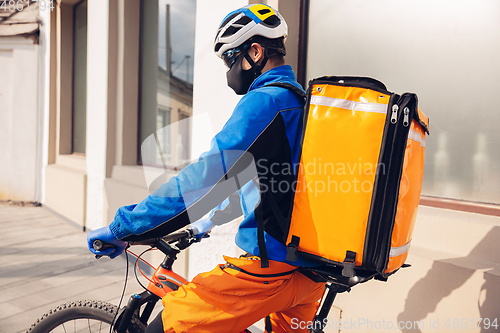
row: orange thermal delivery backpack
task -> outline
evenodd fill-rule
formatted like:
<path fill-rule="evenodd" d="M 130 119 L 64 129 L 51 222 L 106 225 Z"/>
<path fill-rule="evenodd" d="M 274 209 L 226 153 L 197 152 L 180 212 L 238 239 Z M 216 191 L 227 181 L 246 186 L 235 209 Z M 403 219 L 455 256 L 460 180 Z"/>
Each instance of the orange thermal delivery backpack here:
<path fill-rule="evenodd" d="M 304 126 L 298 175 L 286 239 L 287 260 L 297 260 L 297 255 L 342 267 L 342 275 L 352 277 L 359 270 L 375 273 L 378 278 L 385 279 L 403 266 L 408 255 L 421 192 L 424 166 L 425 137 L 429 132 L 429 120 L 419 108 L 417 96 L 412 93 L 397 94 L 389 92 L 381 82 L 371 78 L 326 76 L 311 80 L 308 87 L 304 112 Z"/>

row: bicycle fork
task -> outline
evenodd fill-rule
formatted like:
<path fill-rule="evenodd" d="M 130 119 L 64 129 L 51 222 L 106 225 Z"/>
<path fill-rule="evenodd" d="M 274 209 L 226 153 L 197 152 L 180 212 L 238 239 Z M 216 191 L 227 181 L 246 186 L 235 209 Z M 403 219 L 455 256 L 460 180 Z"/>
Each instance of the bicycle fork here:
<path fill-rule="evenodd" d="M 147 325 L 147 322 L 153 310 L 156 303 L 160 298 L 160 297 L 148 291 L 145 291 L 139 294 L 135 294 L 131 296 L 127 305 L 122 309 L 121 313 L 118 314 L 117 319 L 114 325 L 118 324 L 118 328 L 116 329 L 116 333 L 125 333 L 129 327 L 132 317 L 136 311 L 138 311 L 142 305 L 147 304 L 139 318 L 142 323 Z"/>

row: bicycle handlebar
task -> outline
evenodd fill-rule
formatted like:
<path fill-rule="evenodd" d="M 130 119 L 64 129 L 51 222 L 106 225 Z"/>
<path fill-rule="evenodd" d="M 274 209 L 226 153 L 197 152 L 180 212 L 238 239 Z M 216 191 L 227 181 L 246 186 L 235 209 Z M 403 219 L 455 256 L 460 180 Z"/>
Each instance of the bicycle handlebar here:
<path fill-rule="evenodd" d="M 163 240 L 170 243 L 170 242 L 174 242 L 181 239 L 182 238 L 190 238 L 194 236 L 194 233 L 192 229 L 188 229 L 175 233 L 162 237 Z"/>
<path fill-rule="evenodd" d="M 106 243 L 98 239 L 93 242 L 93 246 L 94 250 L 99 251 L 103 251 L 109 248 L 114 248 L 115 246 L 111 244 Z"/>
<path fill-rule="evenodd" d="M 189 240 L 194 237 L 194 233 L 192 229 L 187 229 L 182 231 L 170 234 L 166 236 L 159 238 L 155 238 L 138 241 L 129 242 L 129 246 L 136 245 L 144 245 L 158 248 L 158 249 L 166 254 L 170 254 L 173 249 L 168 243 L 173 243 L 178 241 L 181 242 L 184 240 L 188 243 L 181 249 L 187 248 L 190 245 Z M 99 251 L 103 251 L 110 248 L 114 248 L 115 246 L 98 239 L 93 241 L 93 246 L 94 250 Z M 100 258 L 102 255 L 96 255 L 96 258 Z"/>

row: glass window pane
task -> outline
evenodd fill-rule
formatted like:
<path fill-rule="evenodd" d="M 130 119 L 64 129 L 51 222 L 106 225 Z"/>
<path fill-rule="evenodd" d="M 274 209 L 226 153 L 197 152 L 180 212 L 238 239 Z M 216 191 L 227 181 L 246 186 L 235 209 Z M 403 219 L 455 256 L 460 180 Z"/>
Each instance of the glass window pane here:
<path fill-rule="evenodd" d="M 383 2 L 330 0 L 310 2 L 307 71 L 308 78 L 326 75 L 348 75 L 373 77 L 385 83 L 389 90 L 401 93 L 408 91 L 418 93 L 421 110 L 429 116 L 431 135 L 426 138 L 426 164 L 422 194 L 427 195 L 484 202 L 500 203 L 500 132 L 497 127 L 500 122 L 500 113 L 496 104 L 498 89 L 500 42 L 500 7 L 497 0 L 465 1 L 443 0 L 438 2 L 429 0 L 405 2 L 389 0 Z"/>
<path fill-rule="evenodd" d="M 181 164 L 188 163 L 190 158 L 190 153 L 189 149 L 184 149 L 190 146 L 190 131 L 191 125 L 189 121 L 189 115 L 180 110 L 179 109 L 179 131 L 178 140 L 179 150 L 178 148 L 179 159 Z"/>
<path fill-rule="evenodd" d="M 171 150 L 171 135 L 170 126 L 166 126 L 171 123 L 170 118 L 171 120 L 171 112 L 172 111 L 160 108 L 159 107 L 157 115 L 157 129 L 164 129 L 157 132 L 158 139 L 162 148 L 162 153 L 168 158 L 170 158 Z M 160 156 L 156 157 L 160 159 Z"/>
<path fill-rule="evenodd" d="M 73 130 L 72 135 L 73 153 L 80 153 L 84 154 L 86 150 L 86 106 L 87 66 L 87 1 L 85 0 L 74 6 L 74 51 L 73 55 L 74 59 L 73 78 Z"/>
<path fill-rule="evenodd" d="M 140 107 L 140 146 L 150 135 L 155 135 L 156 139 L 148 142 L 156 142 L 157 147 L 147 152 L 139 152 L 139 163 L 173 167 L 185 163 L 190 155 L 189 137 L 190 121 L 179 121 L 192 115 L 193 72 L 195 15 L 196 0 L 144 0 L 140 3 L 142 7 L 141 28 L 141 51 L 140 94 L 141 98 Z M 171 110 L 182 110 L 182 112 L 171 112 Z"/>

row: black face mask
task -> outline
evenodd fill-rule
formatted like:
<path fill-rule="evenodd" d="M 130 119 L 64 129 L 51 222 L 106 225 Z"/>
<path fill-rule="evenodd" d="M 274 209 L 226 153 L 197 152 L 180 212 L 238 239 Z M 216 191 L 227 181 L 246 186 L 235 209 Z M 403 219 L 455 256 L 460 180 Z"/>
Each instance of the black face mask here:
<path fill-rule="evenodd" d="M 248 54 L 245 52 L 239 55 L 238 55 L 234 63 L 230 69 L 226 74 L 227 78 L 227 82 L 228 86 L 234 90 L 237 95 L 243 95 L 247 93 L 249 88 L 254 80 L 255 80 L 258 67 Z M 244 56 L 251 65 L 251 69 L 247 70 L 242 70 L 242 63 Z"/>

